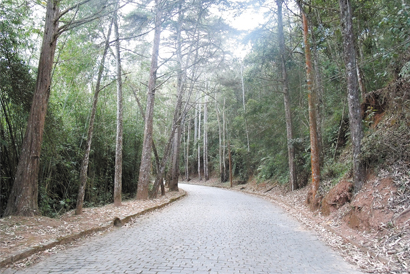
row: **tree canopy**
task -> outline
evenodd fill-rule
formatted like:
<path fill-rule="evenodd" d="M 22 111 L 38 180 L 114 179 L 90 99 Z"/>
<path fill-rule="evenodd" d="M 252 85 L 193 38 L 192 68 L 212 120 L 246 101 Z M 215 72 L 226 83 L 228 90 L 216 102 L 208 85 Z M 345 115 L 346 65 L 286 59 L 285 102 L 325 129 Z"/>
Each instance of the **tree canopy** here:
<path fill-rule="evenodd" d="M 135 198 L 138 191 L 145 191 L 140 198 L 155 197 L 164 180 L 176 191 L 178 179 L 196 177 L 207 179 L 207 174 L 228 181 L 230 168 L 237 183 L 253 180 L 278 182 L 294 189 L 307 186 L 312 172 L 310 135 L 317 134 L 320 181 L 334 181 L 355 172 L 355 161 L 365 168 L 384 161 L 368 155 L 374 155 L 367 139 L 373 130 L 371 117 L 381 110 L 365 104 L 367 97 L 399 78 L 408 80 L 410 68 L 410 5 L 407 0 L 341 1 L 308 0 L 255 1 L 177 0 L 170 1 L 74 0 L 49 1 L 5 0 L 0 3 L 0 138 L 1 154 L 0 215 L 27 214 L 25 209 L 8 209 L 16 200 L 15 190 L 21 172 L 28 167 L 22 159 L 30 138 L 27 134 L 32 126 L 41 135 L 37 166 L 32 182 L 38 189 L 28 190 L 38 208 L 37 214 L 56 216 L 75 207 L 80 187 L 80 172 L 90 137 L 89 161 L 86 165 L 83 197 L 85 206 L 94 206 L 113 202 L 116 155 L 117 109 L 117 80 L 121 77 L 122 103 L 122 199 Z M 357 104 L 356 127 L 364 132 L 354 134 L 350 123 L 348 88 L 352 87 L 349 77 L 353 73 L 357 78 Z M 237 30 L 233 20 L 251 9 L 259 11 L 254 18 L 260 17 L 260 25 L 250 30 Z M 45 63 L 49 66 L 49 85 L 45 87 L 46 100 L 34 108 Z M 351 42 L 346 41 L 342 2 L 351 7 Z M 43 129 L 33 125 L 33 108 L 46 109 Z M 308 88 L 306 69 L 306 45 L 310 51 L 312 65 Z M 108 34 L 117 15 L 118 39 Z M 310 126 L 310 109 L 317 114 L 317 125 Z M 355 147 L 352 135 L 364 140 L 359 151 Z M 302 13 L 306 16 L 308 29 L 303 40 Z M 50 31 L 54 31 L 49 38 L 55 49 L 47 49 L 44 44 Z M 352 61 L 346 61 L 347 42 L 354 54 Z M 308 94 L 314 94 L 314 100 L 309 105 Z M 51 59 L 41 59 L 47 54 Z"/>

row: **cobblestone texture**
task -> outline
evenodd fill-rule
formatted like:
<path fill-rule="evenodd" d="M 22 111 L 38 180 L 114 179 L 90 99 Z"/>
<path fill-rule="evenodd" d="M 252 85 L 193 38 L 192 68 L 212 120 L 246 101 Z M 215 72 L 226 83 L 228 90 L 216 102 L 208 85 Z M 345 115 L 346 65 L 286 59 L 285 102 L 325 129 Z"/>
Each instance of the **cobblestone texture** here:
<path fill-rule="evenodd" d="M 83 246 L 63 251 L 25 270 L 16 273 L 167 273 L 300 273 L 360 273 L 355 267 L 348 264 L 335 252 L 325 245 L 311 232 L 307 231 L 281 209 L 267 201 L 241 193 L 201 186 L 181 185 L 188 193 L 187 197 L 169 207 L 138 218 L 136 224 L 130 227 L 124 227 L 90 242 Z"/>

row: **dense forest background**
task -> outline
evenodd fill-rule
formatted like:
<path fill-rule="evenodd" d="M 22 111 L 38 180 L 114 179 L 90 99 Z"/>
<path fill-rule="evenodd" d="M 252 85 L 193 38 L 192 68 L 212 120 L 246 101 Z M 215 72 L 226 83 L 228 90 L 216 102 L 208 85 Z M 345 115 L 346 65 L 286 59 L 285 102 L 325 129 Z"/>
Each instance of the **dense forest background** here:
<path fill-rule="evenodd" d="M 122 120 L 122 162 L 121 171 L 122 199 L 134 198 L 138 188 L 149 97 L 155 91 L 152 126 L 152 137 L 156 150 L 149 151 L 150 165 L 149 192 L 155 191 L 158 174 L 166 173 L 166 181 L 198 177 L 205 180 L 212 176 L 227 182 L 230 159 L 234 178 L 239 183 L 251 180 L 277 182 L 295 188 L 307 186 L 311 175 L 311 149 L 308 93 L 314 93 L 321 174 L 321 186 L 332 186 L 342 178 L 352 176 L 352 162 L 346 68 L 344 60 L 343 32 L 338 1 L 311 0 L 301 1 L 272 1 L 232 2 L 207 0 L 167 1 L 111 1 L 107 0 L 75 1 L 3 0 L 0 4 L 0 137 L 1 153 L 0 216 L 4 215 L 12 190 L 36 87 L 47 6 L 54 4 L 60 7 L 58 41 L 52 61 L 51 83 L 36 184 L 39 214 L 54 217 L 76 207 L 80 185 L 80 173 L 87 147 L 92 110 L 96 89 L 98 94 L 84 199 L 85 206 L 95 206 L 113 202 L 118 150 L 118 120 Z M 410 4 L 405 0 L 351 0 L 354 41 L 361 106 L 363 135 L 360 162 L 367 171 L 397 162 L 405 163 L 410 160 L 408 144 L 410 129 L 408 82 L 410 75 Z M 237 30 L 228 23 L 227 16 L 238 16 L 249 8 L 260 9 L 265 19 L 258 28 L 248 31 Z M 309 91 L 306 72 L 306 55 L 300 7 L 307 17 L 312 64 L 311 78 L 313 91 Z M 293 137 L 287 136 L 287 119 L 284 101 L 284 67 L 286 71 Z M 294 148 L 295 182 L 290 184 L 289 146 Z M 158 66 L 153 68 L 155 43 L 159 43 Z M 118 116 L 119 85 L 122 92 L 122 117 Z M 283 27 L 283 44 L 280 37 L 279 21 Z M 283 7 L 280 15 L 278 7 Z"/>

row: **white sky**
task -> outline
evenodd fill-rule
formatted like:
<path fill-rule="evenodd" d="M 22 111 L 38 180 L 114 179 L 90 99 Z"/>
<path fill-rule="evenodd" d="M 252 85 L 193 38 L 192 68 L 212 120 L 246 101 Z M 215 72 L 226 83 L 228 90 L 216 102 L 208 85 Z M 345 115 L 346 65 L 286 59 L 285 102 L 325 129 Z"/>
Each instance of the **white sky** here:
<path fill-rule="evenodd" d="M 226 18 L 227 22 L 233 27 L 239 30 L 252 30 L 256 28 L 261 24 L 262 24 L 266 21 L 265 20 L 263 16 L 263 11 L 249 7 L 246 11 L 241 14 L 240 16 L 236 17 Z"/>

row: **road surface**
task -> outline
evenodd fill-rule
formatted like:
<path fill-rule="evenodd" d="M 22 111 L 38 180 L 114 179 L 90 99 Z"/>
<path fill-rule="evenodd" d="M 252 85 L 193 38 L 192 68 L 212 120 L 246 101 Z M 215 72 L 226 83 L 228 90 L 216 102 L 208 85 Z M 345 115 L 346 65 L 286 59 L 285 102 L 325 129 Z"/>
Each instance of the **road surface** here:
<path fill-rule="evenodd" d="M 27 269 L 16 273 L 172 273 L 327 273 L 360 273 L 357 268 L 345 262 L 337 253 L 320 241 L 314 233 L 306 230 L 294 219 L 288 216 L 281 208 L 263 199 L 237 192 L 217 188 L 189 185 L 179 185 L 188 193 L 187 197 L 163 209 L 138 218 L 137 222 L 130 227 L 124 227 L 88 242 L 82 246 L 62 251 Z"/>

